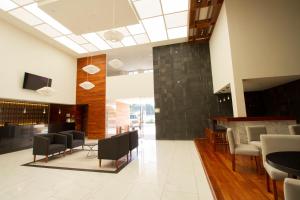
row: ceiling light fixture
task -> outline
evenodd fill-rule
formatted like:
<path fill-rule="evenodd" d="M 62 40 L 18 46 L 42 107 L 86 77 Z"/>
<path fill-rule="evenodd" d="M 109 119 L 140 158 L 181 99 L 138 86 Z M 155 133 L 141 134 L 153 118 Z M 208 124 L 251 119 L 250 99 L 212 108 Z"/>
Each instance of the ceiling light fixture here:
<path fill-rule="evenodd" d="M 86 90 L 89 90 L 95 87 L 96 86 L 92 83 L 88 81 L 86 81 L 78 85 L 80 86 L 80 87 Z"/>
<path fill-rule="evenodd" d="M 104 38 L 109 41 L 114 42 L 120 42 L 124 37 L 124 35 L 120 32 L 116 30 L 110 30 L 104 33 Z M 114 29 L 115 25 L 115 6 L 116 8 L 115 4 L 115 0 L 113 0 L 113 22 L 112 26 Z"/>
<path fill-rule="evenodd" d="M 25 9 L 33 14 L 38 17 L 45 22 L 60 32 L 66 35 L 72 33 L 69 29 L 64 26 L 49 15 L 39 8 L 37 3 L 35 3 L 25 6 L 24 7 Z"/>
<path fill-rule="evenodd" d="M 165 27 L 164 19 L 163 16 L 157 16 L 159 17 L 149 18 L 142 20 L 143 23 L 146 30 L 151 41 L 151 42 L 155 42 L 159 41 L 166 40 L 168 39 Z"/>
<path fill-rule="evenodd" d="M 112 59 L 114 60 L 110 60 L 109 63 L 110 66 L 116 69 L 120 69 L 123 65 L 123 62 L 118 59 Z"/>
<path fill-rule="evenodd" d="M 0 3 L 0 9 L 5 10 L 3 11 L 8 11 L 14 9 L 18 7 L 19 6 L 10 0 L 1 0 Z"/>
<path fill-rule="evenodd" d="M 98 49 L 103 50 L 111 49 L 111 47 L 102 39 L 95 33 L 89 33 L 87 34 L 83 34 L 82 36 L 87 40 L 98 48 Z"/>
<path fill-rule="evenodd" d="M 82 70 L 89 74 L 95 74 L 99 72 L 100 71 L 102 70 L 96 66 L 92 64 L 92 55 L 90 58 L 90 64 L 89 64 L 82 68 Z M 87 61 L 88 63 L 88 59 L 87 57 Z"/>
<path fill-rule="evenodd" d="M 65 36 L 61 36 L 54 39 L 59 42 L 72 50 L 78 53 L 78 54 L 87 53 L 89 52 L 83 48 L 79 45 L 70 39 Z"/>

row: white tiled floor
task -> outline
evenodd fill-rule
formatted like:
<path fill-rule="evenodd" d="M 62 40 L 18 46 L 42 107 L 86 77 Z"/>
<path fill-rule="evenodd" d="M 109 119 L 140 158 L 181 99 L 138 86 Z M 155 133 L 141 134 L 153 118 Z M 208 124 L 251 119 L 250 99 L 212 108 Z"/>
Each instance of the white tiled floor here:
<path fill-rule="evenodd" d="M 32 160 L 31 149 L 8 154 L 0 155 L 0 200 L 18 200 L 16 199 L 29 200 L 97 200 L 176 200 L 208 200 L 213 199 L 210 189 L 195 147 L 193 141 L 167 141 L 143 140 L 140 140 L 139 158 L 133 161 L 118 174 L 98 173 L 38 168 L 19 166 Z"/>

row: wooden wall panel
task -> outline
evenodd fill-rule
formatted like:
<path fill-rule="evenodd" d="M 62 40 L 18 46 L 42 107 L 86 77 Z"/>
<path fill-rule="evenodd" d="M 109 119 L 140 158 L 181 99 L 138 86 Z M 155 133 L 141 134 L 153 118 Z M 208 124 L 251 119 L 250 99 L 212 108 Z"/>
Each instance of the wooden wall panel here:
<path fill-rule="evenodd" d="M 87 132 L 88 138 L 94 139 L 101 138 L 105 137 L 105 114 L 106 92 L 106 56 L 105 54 L 99 55 L 91 57 L 85 58 L 79 58 L 77 61 L 77 79 L 76 104 L 87 104 L 88 106 Z M 88 80 L 96 86 L 90 90 L 85 90 L 80 87 L 79 84 L 87 80 L 87 74 L 81 69 L 88 64 L 91 64 L 91 61 L 93 65 L 100 67 L 101 71 L 93 75 L 88 75 Z"/>

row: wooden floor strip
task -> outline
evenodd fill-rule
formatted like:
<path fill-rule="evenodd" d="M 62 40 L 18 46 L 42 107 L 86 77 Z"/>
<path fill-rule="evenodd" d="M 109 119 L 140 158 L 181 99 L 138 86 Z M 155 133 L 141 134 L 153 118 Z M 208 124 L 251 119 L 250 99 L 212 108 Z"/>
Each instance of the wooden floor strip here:
<path fill-rule="evenodd" d="M 250 159 L 250 157 L 242 156 L 236 156 L 236 172 L 232 171 L 231 166 L 231 162 L 230 155 L 225 148 L 218 148 L 215 152 L 212 146 L 204 139 L 196 139 L 195 142 L 197 148 L 214 191 L 217 199 L 220 200 L 273 200 L 273 193 L 268 193 L 266 189 L 265 176 L 263 170 L 258 174 L 255 168 L 255 161 Z M 278 182 L 278 187 L 279 199 L 283 200 L 283 182 Z"/>

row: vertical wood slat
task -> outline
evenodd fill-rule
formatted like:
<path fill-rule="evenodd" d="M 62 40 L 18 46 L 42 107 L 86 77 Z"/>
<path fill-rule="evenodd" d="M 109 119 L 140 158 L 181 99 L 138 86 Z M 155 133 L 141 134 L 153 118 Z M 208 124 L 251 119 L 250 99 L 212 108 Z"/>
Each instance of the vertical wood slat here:
<path fill-rule="evenodd" d="M 105 137 L 105 114 L 106 92 L 106 54 L 99 55 L 90 57 L 80 58 L 77 61 L 77 75 L 76 98 L 76 104 L 87 104 L 88 106 L 87 133 L 89 139 L 99 139 Z M 88 64 L 92 64 L 100 68 L 102 70 L 97 73 L 92 75 L 88 75 L 88 80 L 96 86 L 90 90 L 85 90 L 78 85 L 87 80 L 87 74 L 81 69 Z"/>

